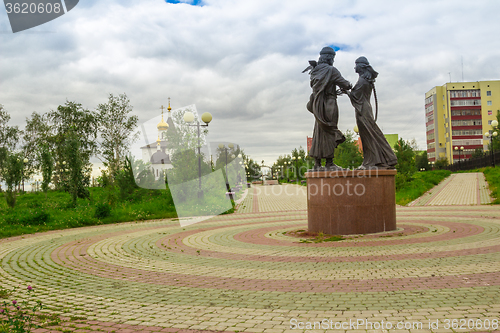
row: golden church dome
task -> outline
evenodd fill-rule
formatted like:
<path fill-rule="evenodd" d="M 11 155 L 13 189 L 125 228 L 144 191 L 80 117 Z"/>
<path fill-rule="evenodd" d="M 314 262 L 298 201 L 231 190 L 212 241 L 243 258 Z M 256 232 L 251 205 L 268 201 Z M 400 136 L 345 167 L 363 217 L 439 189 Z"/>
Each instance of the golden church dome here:
<path fill-rule="evenodd" d="M 167 130 L 169 126 L 163 119 L 163 116 L 162 119 L 160 123 L 158 123 L 157 128 L 157 129 L 161 131 L 162 130 Z"/>
<path fill-rule="evenodd" d="M 161 107 L 162 109 L 162 118 L 160 123 L 158 123 L 157 128 L 159 131 L 166 130 L 170 127 L 169 126 L 164 120 L 163 115 L 163 106 Z"/>

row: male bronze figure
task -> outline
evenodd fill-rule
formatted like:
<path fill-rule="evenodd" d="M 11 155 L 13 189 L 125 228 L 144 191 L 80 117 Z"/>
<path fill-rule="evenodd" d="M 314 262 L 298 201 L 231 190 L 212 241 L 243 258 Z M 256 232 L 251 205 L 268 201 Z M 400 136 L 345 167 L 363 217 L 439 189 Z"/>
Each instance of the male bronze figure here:
<path fill-rule="evenodd" d="M 322 158 L 326 159 L 325 169 L 330 170 L 341 170 L 342 168 L 334 164 L 333 161 L 335 148 L 340 144 L 345 141 L 345 137 L 341 131 L 337 127 L 338 123 L 339 113 L 337 102 L 337 86 L 342 90 L 348 90 L 353 87 L 348 81 L 344 79 L 340 73 L 333 65 L 335 55 L 335 51 L 330 47 L 325 47 L 321 50 L 318 62 L 309 60 L 310 66 L 302 72 L 310 71 L 310 85 L 313 90 L 306 108 L 315 116 L 315 123 L 313 135 L 312 146 L 308 154 L 315 158 L 315 165 L 313 170 L 323 170 L 321 164 Z"/>

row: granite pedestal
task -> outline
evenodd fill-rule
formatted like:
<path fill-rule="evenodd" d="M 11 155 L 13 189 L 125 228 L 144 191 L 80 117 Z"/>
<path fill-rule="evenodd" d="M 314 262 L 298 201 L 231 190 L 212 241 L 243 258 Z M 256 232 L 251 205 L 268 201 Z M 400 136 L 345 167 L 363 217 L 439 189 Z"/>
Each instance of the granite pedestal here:
<path fill-rule="evenodd" d="M 313 232 L 321 232 L 332 235 L 364 234 L 395 230 L 396 226 L 395 181 L 396 170 L 344 170 L 342 171 L 314 171 L 306 173 L 308 198 L 308 231 Z"/>

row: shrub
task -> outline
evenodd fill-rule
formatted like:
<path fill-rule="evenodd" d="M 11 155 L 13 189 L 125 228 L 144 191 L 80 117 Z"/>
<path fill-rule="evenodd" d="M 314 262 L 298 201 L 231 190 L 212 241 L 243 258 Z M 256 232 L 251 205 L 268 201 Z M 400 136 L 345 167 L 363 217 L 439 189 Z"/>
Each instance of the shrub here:
<path fill-rule="evenodd" d="M 45 211 L 37 211 L 33 212 L 29 211 L 22 215 L 10 215 L 5 217 L 5 223 L 12 225 L 18 224 L 25 225 L 42 225 L 50 221 L 50 214 Z"/>
<path fill-rule="evenodd" d="M 105 218 L 111 216 L 111 206 L 107 203 L 97 203 L 96 206 L 94 217 L 100 219 Z"/>
<path fill-rule="evenodd" d="M 10 208 L 14 208 L 16 203 L 16 193 L 10 190 L 8 190 L 5 192 L 5 196 L 7 204 Z"/>

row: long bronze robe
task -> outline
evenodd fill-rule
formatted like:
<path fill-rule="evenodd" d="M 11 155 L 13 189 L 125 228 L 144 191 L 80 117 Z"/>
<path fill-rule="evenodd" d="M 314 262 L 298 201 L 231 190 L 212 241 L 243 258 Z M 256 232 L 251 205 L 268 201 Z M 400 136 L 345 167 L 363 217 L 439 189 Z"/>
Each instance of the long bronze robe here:
<path fill-rule="evenodd" d="M 308 154 L 315 158 L 333 158 L 335 149 L 337 145 L 345 141 L 345 137 L 337 127 L 339 115 L 336 92 L 337 86 L 346 90 L 351 88 L 350 83 L 342 77 L 339 71 L 334 67 L 326 63 L 320 63 L 311 71 L 310 78 L 310 84 L 313 91 L 310 97 L 310 100 L 307 105 L 307 109 L 315 115 L 315 125 L 313 135 L 312 146 Z"/>
<path fill-rule="evenodd" d="M 362 144 L 364 160 L 362 165 L 366 167 L 374 166 L 381 167 L 394 167 L 397 163 L 397 159 L 394 153 L 382 132 L 376 123 L 374 119 L 372 108 L 370 101 L 371 95 L 373 89 L 371 83 L 364 78 L 360 76 L 358 81 L 351 91 L 350 97 L 352 105 L 355 109 L 355 116 Z"/>

